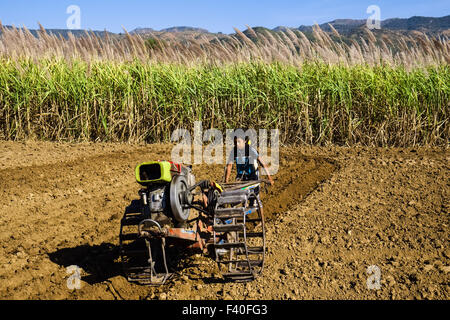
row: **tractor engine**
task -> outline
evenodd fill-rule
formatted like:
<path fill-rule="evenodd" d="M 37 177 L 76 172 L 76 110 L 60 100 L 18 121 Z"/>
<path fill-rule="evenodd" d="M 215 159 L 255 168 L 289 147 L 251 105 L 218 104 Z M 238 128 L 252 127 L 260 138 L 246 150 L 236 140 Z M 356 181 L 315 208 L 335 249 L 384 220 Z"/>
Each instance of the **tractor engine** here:
<path fill-rule="evenodd" d="M 189 187 L 195 184 L 195 178 L 190 167 L 168 161 L 152 162 L 141 163 L 135 168 L 136 181 L 146 188 L 140 190 L 139 192 L 143 214 L 147 216 L 151 219 L 158 222 L 162 225 L 183 226 L 190 213 L 190 209 L 184 206 L 180 194 L 187 191 Z"/>

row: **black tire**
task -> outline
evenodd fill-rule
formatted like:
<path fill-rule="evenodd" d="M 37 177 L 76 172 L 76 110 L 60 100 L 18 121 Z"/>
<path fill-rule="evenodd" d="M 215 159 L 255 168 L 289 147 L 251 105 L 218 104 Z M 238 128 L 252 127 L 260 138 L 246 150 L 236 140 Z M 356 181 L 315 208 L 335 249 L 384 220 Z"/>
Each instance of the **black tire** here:
<path fill-rule="evenodd" d="M 175 175 L 172 179 L 170 186 L 169 198 L 171 211 L 175 220 L 181 223 L 186 221 L 189 217 L 190 213 L 190 208 L 182 208 L 183 202 L 181 193 L 188 189 L 188 185 L 186 177 L 182 175 Z"/>

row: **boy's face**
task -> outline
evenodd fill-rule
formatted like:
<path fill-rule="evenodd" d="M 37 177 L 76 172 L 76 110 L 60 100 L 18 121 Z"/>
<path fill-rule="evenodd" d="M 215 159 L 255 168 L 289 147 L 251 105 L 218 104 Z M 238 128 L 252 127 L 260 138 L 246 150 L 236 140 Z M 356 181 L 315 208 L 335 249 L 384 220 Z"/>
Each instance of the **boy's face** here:
<path fill-rule="evenodd" d="M 245 145 L 245 143 L 244 139 L 240 138 L 237 138 L 236 142 L 238 150 L 239 149 L 244 149 Z"/>

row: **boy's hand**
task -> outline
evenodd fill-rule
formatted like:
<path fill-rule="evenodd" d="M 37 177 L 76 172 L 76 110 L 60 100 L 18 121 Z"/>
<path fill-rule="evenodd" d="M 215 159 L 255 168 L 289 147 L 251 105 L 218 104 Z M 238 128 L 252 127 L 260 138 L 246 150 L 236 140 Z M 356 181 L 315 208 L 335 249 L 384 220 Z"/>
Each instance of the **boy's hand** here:
<path fill-rule="evenodd" d="M 199 185 L 200 188 L 203 189 L 208 189 L 211 185 L 210 181 L 208 180 L 203 180 L 205 181 L 201 181 L 201 183 Z"/>

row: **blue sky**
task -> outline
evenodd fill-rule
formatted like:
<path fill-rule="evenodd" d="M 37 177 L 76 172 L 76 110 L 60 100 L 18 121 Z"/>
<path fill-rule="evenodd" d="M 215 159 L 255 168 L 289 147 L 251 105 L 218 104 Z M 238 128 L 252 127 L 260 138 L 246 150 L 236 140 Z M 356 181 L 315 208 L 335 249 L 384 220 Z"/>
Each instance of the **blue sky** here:
<path fill-rule="evenodd" d="M 282 25 L 292 27 L 322 23 L 341 18 L 364 19 L 370 17 L 366 12 L 369 5 L 378 5 L 381 10 L 381 20 L 395 17 L 406 18 L 417 15 L 439 17 L 450 14 L 450 0 L 399 0 L 395 1 L 355 0 L 311 0 L 307 1 L 297 0 L 240 0 L 217 1 L 213 0 L 169 0 L 165 1 L 137 0 L 42 0 L 36 1 L 14 0 L 1 0 L 0 5 L 0 20 L 5 25 L 25 26 L 36 29 L 38 20 L 45 28 L 66 28 L 66 22 L 70 15 L 66 13 L 67 6 L 76 5 L 81 8 L 81 28 L 95 30 L 107 30 L 113 32 L 121 32 L 123 27 L 130 31 L 138 27 L 150 27 L 157 30 L 174 26 L 191 26 L 203 28 L 216 32 L 232 33 L 234 26 L 242 30 L 246 29 L 245 25 L 256 26 L 264 26 L 270 28 Z"/>

